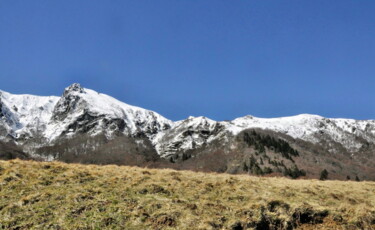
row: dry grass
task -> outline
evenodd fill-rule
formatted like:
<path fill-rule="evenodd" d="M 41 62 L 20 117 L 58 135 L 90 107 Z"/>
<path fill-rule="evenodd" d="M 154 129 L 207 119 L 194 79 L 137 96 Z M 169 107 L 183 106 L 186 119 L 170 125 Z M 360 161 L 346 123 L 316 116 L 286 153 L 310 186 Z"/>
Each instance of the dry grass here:
<path fill-rule="evenodd" d="M 313 180 L 292 180 L 284 178 L 263 178 L 244 175 L 235 175 L 154 169 L 120 166 L 106 166 L 67 164 L 57 162 L 45 163 L 29 161 L 14 160 L 12 161 L 0 161 L 0 229 L 292 229 L 296 228 L 307 229 L 375 229 L 375 182 L 365 182 L 321 181 Z"/>

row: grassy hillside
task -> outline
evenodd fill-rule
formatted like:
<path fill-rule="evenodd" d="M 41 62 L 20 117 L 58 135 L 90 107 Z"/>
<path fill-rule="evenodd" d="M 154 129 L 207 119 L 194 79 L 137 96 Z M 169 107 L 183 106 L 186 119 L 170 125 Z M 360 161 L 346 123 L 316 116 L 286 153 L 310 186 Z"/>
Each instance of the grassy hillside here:
<path fill-rule="evenodd" d="M 291 229 L 295 228 L 306 229 L 375 229 L 375 182 L 365 182 L 321 181 L 313 180 L 292 180 L 284 178 L 263 178 L 244 175 L 210 174 L 192 172 L 154 169 L 120 166 L 105 166 L 70 164 L 55 162 L 49 163 L 15 160 L 10 161 L 0 161 L 0 229 L 206 229 Z"/>

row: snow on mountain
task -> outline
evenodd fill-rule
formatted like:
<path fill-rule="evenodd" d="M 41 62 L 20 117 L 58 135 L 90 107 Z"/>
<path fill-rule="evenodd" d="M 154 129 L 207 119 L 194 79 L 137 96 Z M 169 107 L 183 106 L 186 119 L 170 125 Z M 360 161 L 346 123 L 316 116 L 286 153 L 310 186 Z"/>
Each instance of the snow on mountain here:
<path fill-rule="evenodd" d="M 349 151 L 355 152 L 363 148 L 366 142 L 375 144 L 375 121 L 371 120 L 367 121 L 360 121 L 349 119 L 331 119 L 322 117 L 317 115 L 302 114 L 296 116 L 276 118 L 260 118 L 249 116 L 238 118 L 232 121 L 223 121 L 219 122 L 203 117 L 190 117 L 185 120 L 176 122 L 174 126 L 169 130 L 158 134 L 154 140 L 154 143 L 159 154 L 165 157 L 172 155 L 176 153 L 198 148 L 214 140 L 227 141 L 229 135 L 235 136 L 244 130 L 253 128 L 260 129 L 269 130 L 287 135 L 294 138 L 317 144 L 329 141 L 330 147 L 337 143 L 341 145 Z M 333 147 L 326 150 L 333 152 L 337 151 Z"/>
<path fill-rule="evenodd" d="M 295 116 L 276 118 L 259 118 L 251 116 L 240 117 L 226 124 L 226 126 L 234 135 L 245 129 L 254 128 L 267 129 L 285 134 L 297 139 L 301 139 L 309 142 L 318 143 L 327 138 L 343 145 L 348 150 L 357 151 L 363 146 L 363 141 L 359 140 L 361 138 L 371 143 L 375 143 L 375 120 L 360 121 L 349 119 L 338 119 L 326 118 L 316 115 L 303 114 Z"/>
<path fill-rule="evenodd" d="M 178 152 L 199 148 L 215 140 L 226 141 L 229 136 L 234 136 L 246 129 L 255 128 L 266 129 L 285 134 L 297 139 L 301 139 L 312 143 L 333 142 L 340 144 L 349 151 L 358 151 L 367 143 L 375 143 L 375 120 L 361 121 L 349 119 L 330 119 L 315 115 L 304 114 L 290 117 L 272 118 L 260 118 L 249 116 L 238 118 L 232 121 L 224 121 L 218 122 L 205 117 L 193 117 L 180 121 L 174 122 L 163 117 L 155 112 L 126 104 L 112 97 L 82 87 L 78 84 L 73 84 L 65 89 L 61 97 L 50 96 L 16 95 L 0 91 L 0 138 L 4 139 L 8 136 L 12 136 L 17 142 L 21 143 L 29 138 L 43 138 L 46 145 L 60 138 L 72 137 L 83 133 L 93 135 L 103 133 L 109 138 L 118 134 L 124 134 L 128 136 L 148 138 L 161 156 L 166 157 Z"/>
<path fill-rule="evenodd" d="M 228 128 L 232 133 L 236 134 L 244 129 L 253 128 L 269 129 L 275 131 L 284 133 L 291 136 L 295 138 L 304 138 L 309 137 L 318 130 L 319 122 L 324 118 L 316 115 L 312 115 L 302 114 L 297 116 L 277 118 L 259 118 L 251 116 L 247 116 L 236 119 L 228 123 Z"/>
<path fill-rule="evenodd" d="M 153 143 L 156 147 L 157 152 L 163 157 L 167 157 L 179 151 L 184 151 L 198 148 L 208 143 L 217 138 L 220 131 L 221 127 L 219 123 L 215 121 L 205 117 L 192 117 L 191 115 L 188 119 L 176 122 L 172 128 L 163 132 L 158 134 L 154 140 Z"/>
<path fill-rule="evenodd" d="M 46 135 L 51 141 L 63 133 L 70 135 L 76 131 L 80 126 L 89 125 L 97 129 L 87 130 L 95 134 L 104 130 L 109 137 L 115 129 L 119 129 L 128 135 L 137 135 L 144 133 L 147 137 L 151 138 L 160 131 L 167 129 L 172 126 L 173 122 L 152 111 L 143 109 L 139 107 L 129 105 L 109 96 L 89 89 L 83 88 L 78 84 L 74 84 L 65 89 L 63 95 L 57 103 L 54 109 L 52 119 L 46 131 Z"/>
<path fill-rule="evenodd" d="M 53 109 L 59 98 L 54 96 L 37 96 L 24 94 L 20 95 L 12 94 L 2 91 L 0 93 L 0 102 L 1 110 L 0 112 L 3 116 L 0 115 L 1 120 L 0 122 L 7 128 L 8 134 L 16 138 L 25 135 L 32 135 L 39 131 L 43 131 L 50 119 Z"/>
<path fill-rule="evenodd" d="M 168 128 L 173 125 L 173 122 L 152 111 L 129 105 L 107 95 L 98 93 L 89 89 L 83 88 L 78 84 L 74 84 L 66 88 L 62 97 L 48 97 L 28 95 L 15 95 L 1 91 L 1 114 L 0 119 L 2 125 L 6 128 L 8 133 L 16 138 L 16 139 L 26 134 L 30 136 L 36 133 L 50 142 L 59 137 L 68 137 L 78 133 L 86 132 L 93 135 L 103 132 L 109 136 L 116 130 L 128 135 L 135 135 L 148 137 L 152 139 L 157 133 Z"/>

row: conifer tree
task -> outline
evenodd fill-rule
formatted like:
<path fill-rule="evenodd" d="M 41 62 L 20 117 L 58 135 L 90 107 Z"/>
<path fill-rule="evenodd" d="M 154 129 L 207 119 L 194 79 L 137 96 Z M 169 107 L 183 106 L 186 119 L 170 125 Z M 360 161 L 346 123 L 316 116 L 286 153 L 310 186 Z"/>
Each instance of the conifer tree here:
<path fill-rule="evenodd" d="M 321 170 L 320 176 L 320 180 L 324 180 L 328 179 L 328 172 L 325 168 L 322 172 Z"/>

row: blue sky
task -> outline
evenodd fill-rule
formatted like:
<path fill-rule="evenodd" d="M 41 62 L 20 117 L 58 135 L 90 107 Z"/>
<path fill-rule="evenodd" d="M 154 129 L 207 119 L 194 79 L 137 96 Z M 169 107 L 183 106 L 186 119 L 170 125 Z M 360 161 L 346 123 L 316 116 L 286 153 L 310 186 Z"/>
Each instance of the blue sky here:
<path fill-rule="evenodd" d="M 11 0 L 0 0 L 0 89 L 14 93 L 27 93 L 41 95 L 61 95 L 64 87 L 78 81 L 85 87 L 111 95 L 127 103 L 154 110 L 173 120 L 184 119 L 190 115 L 197 116 L 203 115 L 217 120 L 231 119 L 249 114 L 261 117 L 273 117 L 309 113 L 330 117 L 343 117 L 361 119 L 375 119 L 375 0 L 356 1 L 338 0 L 285 0 L 240 1 L 176 0 L 136 0 L 132 1 L 118 0 L 63 0 L 35 0 L 31 1 Z"/>

